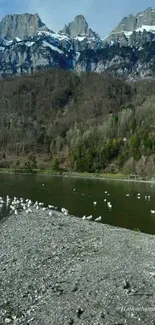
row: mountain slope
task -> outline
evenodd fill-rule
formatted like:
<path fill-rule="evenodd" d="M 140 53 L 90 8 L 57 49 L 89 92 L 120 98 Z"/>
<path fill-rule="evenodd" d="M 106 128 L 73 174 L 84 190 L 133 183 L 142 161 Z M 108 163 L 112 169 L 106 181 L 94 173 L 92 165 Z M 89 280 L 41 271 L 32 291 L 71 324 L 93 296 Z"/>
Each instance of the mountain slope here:
<path fill-rule="evenodd" d="M 76 71 L 79 73 L 87 71 L 90 72 L 103 73 L 104 71 L 108 71 L 121 78 L 128 80 L 135 80 L 147 78 L 155 78 L 155 42 L 145 44 L 141 50 L 129 46 L 123 47 L 118 44 L 95 50 L 89 48 L 80 52 L 71 49 L 74 43 L 70 42 L 64 38 L 62 41 L 53 36 L 41 35 L 33 39 L 28 40 L 24 42 L 19 42 L 15 41 L 8 45 L 1 44 L 0 49 L 1 56 L 0 67 L 0 74 L 4 77 L 11 74 L 16 74 L 20 75 L 24 73 L 30 73 L 34 71 L 39 70 L 42 68 L 57 67 L 67 70 Z"/>
<path fill-rule="evenodd" d="M 30 76 L 10 77 L 5 80 L 0 80 L 0 167 L 12 167 L 16 169 L 23 168 L 34 161 L 32 154 L 36 155 L 38 168 L 50 168 L 53 162 L 57 161 L 56 165 L 69 170 L 94 172 L 107 171 L 131 173 L 143 175 L 155 175 L 155 137 L 154 133 L 155 117 L 154 111 L 155 95 L 155 81 L 148 80 L 132 83 L 127 83 L 108 74 L 101 75 L 92 73 L 84 73 L 80 75 L 58 69 L 49 69 L 35 73 Z"/>

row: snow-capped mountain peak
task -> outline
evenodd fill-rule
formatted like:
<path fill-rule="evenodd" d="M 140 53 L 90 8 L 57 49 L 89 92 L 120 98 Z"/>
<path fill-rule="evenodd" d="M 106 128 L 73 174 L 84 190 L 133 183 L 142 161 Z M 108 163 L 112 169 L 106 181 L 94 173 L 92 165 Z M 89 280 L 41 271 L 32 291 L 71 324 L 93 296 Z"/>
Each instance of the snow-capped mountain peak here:
<path fill-rule="evenodd" d="M 130 40 L 130 39 L 133 34 L 135 38 L 135 33 L 146 33 L 144 32 L 151 33 L 155 34 L 155 10 L 149 7 L 144 11 L 140 12 L 134 16 L 135 15 L 130 15 L 126 17 L 124 17 L 118 25 L 110 34 L 110 35 L 105 38 L 104 41 L 110 43 L 116 41 L 123 41 L 123 34 L 126 39 L 124 39 L 124 44 L 126 44 L 126 41 Z"/>
<path fill-rule="evenodd" d="M 135 16 L 133 15 L 124 18 L 121 22 L 110 34 L 107 38 L 102 39 L 89 26 L 84 16 L 80 15 L 76 16 L 74 20 L 57 33 L 51 30 L 43 23 L 38 15 L 24 14 L 22 15 L 18 14 L 5 16 L 0 23 L 0 53 L 1 57 L 0 64 L 0 76 L 15 74 L 19 75 L 25 73 L 30 73 L 41 68 L 56 67 L 79 72 L 84 71 L 92 71 L 98 73 L 109 71 L 120 77 L 130 80 L 145 78 L 149 76 L 155 76 L 154 68 L 155 64 L 155 10 L 148 8 L 145 12 L 141 12 Z"/>

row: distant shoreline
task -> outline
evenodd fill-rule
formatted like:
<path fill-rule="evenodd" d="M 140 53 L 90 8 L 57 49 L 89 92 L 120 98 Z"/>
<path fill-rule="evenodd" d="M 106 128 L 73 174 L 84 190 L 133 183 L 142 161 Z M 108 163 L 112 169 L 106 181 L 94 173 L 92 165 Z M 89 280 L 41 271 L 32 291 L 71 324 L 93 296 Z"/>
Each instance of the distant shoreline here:
<path fill-rule="evenodd" d="M 75 172 L 62 172 L 57 171 L 57 172 L 50 169 L 48 171 L 48 169 L 43 171 L 41 170 L 36 170 L 32 173 L 26 173 L 21 169 L 22 170 L 9 169 L 1 168 L 0 170 L 0 174 L 7 174 L 26 175 L 35 175 L 50 176 L 65 177 L 78 178 L 93 179 L 106 180 L 117 181 L 136 182 L 151 183 L 155 182 L 155 179 L 143 179 L 139 176 L 135 175 L 133 175 L 133 177 L 136 176 L 135 178 L 132 178 L 132 175 L 119 174 L 112 174 L 108 173 L 102 174 L 104 173 L 99 174 L 95 173 Z"/>

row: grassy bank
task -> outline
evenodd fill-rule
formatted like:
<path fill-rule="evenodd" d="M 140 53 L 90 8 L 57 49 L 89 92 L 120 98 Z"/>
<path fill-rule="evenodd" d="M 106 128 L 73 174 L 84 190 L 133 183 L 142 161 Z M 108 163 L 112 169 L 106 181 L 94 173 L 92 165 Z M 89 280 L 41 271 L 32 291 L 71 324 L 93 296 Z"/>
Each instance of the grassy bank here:
<path fill-rule="evenodd" d="M 132 181 L 139 181 L 144 182 L 149 181 L 153 181 L 153 179 L 148 177 L 149 178 L 142 178 L 141 176 L 129 174 L 115 173 L 93 173 L 83 172 L 63 171 L 55 171 L 51 168 L 43 169 L 35 169 L 31 172 L 27 172 L 23 169 L 7 168 L 0 168 L 0 173 L 20 174 L 28 174 L 45 175 L 54 176 L 69 177 L 82 178 L 101 179 L 119 180 Z"/>

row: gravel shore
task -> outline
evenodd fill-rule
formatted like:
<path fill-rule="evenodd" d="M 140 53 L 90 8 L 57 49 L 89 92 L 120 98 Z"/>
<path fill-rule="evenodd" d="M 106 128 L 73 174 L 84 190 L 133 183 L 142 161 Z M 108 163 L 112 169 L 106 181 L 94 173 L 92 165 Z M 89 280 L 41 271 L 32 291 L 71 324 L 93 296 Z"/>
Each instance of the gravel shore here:
<path fill-rule="evenodd" d="M 120 228 L 113 227 L 69 216 L 65 216 L 61 213 L 54 211 L 51 217 L 48 211 L 34 210 L 29 214 L 22 212 L 18 216 L 12 215 L 0 223 L 0 325 L 8 324 L 39 325 L 97 325 L 104 324 L 110 325 L 114 324 L 121 325 L 155 324 L 155 236 L 140 233 Z"/>

